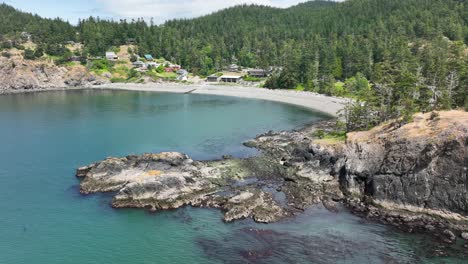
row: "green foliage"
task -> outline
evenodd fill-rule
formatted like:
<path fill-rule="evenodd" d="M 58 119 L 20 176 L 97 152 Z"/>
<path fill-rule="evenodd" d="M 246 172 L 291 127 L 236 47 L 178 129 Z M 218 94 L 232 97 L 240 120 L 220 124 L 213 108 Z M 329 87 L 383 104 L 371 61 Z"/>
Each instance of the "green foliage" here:
<path fill-rule="evenodd" d="M 136 55 L 132 54 L 130 57 L 130 61 L 132 62 L 136 62 L 138 59 Z"/>
<path fill-rule="evenodd" d="M 125 78 L 119 77 L 114 77 L 109 80 L 113 83 L 125 83 L 127 80 Z"/>
<path fill-rule="evenodd" d="M 164 73 L 165 72 L 165 68 L 162 64 L 156 68 L 155 71 L 158 73 Z"/>
<path fill-rule="evenodd" d="M 302 84 L 298 84 L 295 89 L 297 91 L 304 91 L 305 89 L 305 88 Z"/>
<path fill-rule="evenodd" d="M 33 60 L 35 59 L 34 52 L 33 50 L 29 49 L 25 49 L 24 54 L 24 58 L 27 60 Z"/>
<path fill-rule="evenodd" d="M 246 76 L 243 78 L 245 81 L 254 82 L 258 82 L 262 81 L 262 79 L 257 77 L 250 76 Z"/>
<path fill-rule="evenodd" d="M 274 89 L 284 89 L 282 88 L 290 89 L 294 89 L 298 84 L 298 82 L 296 78 L 296 73 L 287 68 L 285 69 L 284 69 L 279 72 L 274 73 L 265 83 L 265 87 L 267 88 Z"/>
<path fill-rule="evenodd" d="M 326 130 L 318 130 L 313 133 L 313 136 L 320 139 L 324 139 L 329 141 L 332 142 L 345 142 L 347 137 L 346 124 L 341 121 L 337 121 L 334 128 Z"/>
<path fill-rule="evenodd" d="M 43 46 L 38 46 L 34 52 L 34 56 L 35 58 L 39 58 L 43 56 L 44 55 L 44 51 L 42 47 Z"/>
<path fill-rule="evenodd" d="M 95 60 L 90 63 L 90 65 L 89 70 L 99 75 L 100 75 L 105 72 L 112 72 L 112 70 L 113 64 L 109 61 L 105 59 L 101 59 L 99 60 Z"/>

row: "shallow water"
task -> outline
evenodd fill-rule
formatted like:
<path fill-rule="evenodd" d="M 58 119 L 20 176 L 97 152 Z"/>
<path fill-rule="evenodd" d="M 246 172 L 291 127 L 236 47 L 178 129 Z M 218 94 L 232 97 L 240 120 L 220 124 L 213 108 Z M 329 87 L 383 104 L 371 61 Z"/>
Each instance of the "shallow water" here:
<path fill-rule="evenodd" d="M 79 91 L 38 93 L 0 96 L 0 263 L 228 263 L 441 263 L 463 263 L 462 257 L 450 259 L 431 258 L 431 248 L 438 246 L 425 236 L 402 234 L 389 227 L 365 221 L 343 210 L 338 213 L 332 213 L 320 207 L 313 208 L 296 218 L 269 225 L 254 224 L 250 219 L 226 225 L 221 220 L 221 212 L 215 210 L 187 208 L 167 212 L 153 213 L 131 209 L 115 210 L 109 207 L 111 195 L 81 196 L 78 191 L 78 181 L 74 176 L 74 168 L 108 157 L 149 152 L 182 151 L 197 159 L 219 158 L 224 154 L 242 157 L 257 154 L 254 150 L 242 146 L 242 142 L 269 130 L 292 129 L 309 122 L 328 117 L 299 107 L 263 101 L 214 96 L 163 94 L 139 92 L 83 90 Z"/>

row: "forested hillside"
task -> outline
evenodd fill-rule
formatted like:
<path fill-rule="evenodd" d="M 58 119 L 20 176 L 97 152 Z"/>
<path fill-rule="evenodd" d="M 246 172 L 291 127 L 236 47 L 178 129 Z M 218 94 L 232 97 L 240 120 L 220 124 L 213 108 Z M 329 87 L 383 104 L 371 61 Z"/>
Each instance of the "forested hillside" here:
<path fill-rule="evenodd" d="M 280 66 L 284 70 L 276 72 L 265 84 L 270 88 L 300 88 L 330 95 L 354 97 L 366 102 L 355 106 L 348 113 L 350 118 L 366 116 L 365 123 L 355 125 L 355 129 L 364 128 L 392 117 L 406 115 L 416 111 L 429 111 L 433 109 L 446 109 L 467 105 L 468 63 L 468 4 L 463 0 L 349 0 L 342 3 L 319 1 L 309 2 L 285 9 L 249 5 L 234 7 L 201 18 L 169 21 L 162 25 L 156 25 L 139 20 L 105 21 L 95 18 L 82 19 L 75 28 L 60 20 L 48 20 L 19 12 L 6 5 L 0 5 L 0 34 L 11 35 L 23 31 L 31 32 L 35 40 L 45 45 L 60 44 L 66 40 L 76 40 L 85 44 L 83 53 L 87 55 L 101 55 L 112 46 L 124 44 L 130 39 L 136 40 L 140 54 L 150 53 L 179 63 L 196 74 L 208 75 L 231 63 L 236 63 L 245 67 L 257 67 Z"/>

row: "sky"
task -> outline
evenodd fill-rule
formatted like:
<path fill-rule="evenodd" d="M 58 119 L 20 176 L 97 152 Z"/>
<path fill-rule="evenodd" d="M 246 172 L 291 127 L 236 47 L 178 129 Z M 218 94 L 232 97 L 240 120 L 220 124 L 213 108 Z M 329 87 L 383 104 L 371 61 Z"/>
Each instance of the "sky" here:
<path fill-rule="evenodd" d="M 21 10 L 32 13 L 36 13 L 44 17 L 54 18 L 59 17 L 72 23 L 75 25 L 79 18 L 86 18 L 90 16 L 97 16 L 108 19 L 137 18 L 154 19 L 155 23 L 161 23 L 169 19 L 178 18 L 191 18 L 205 15 L 224 8 L 245 3 L 250 4 L 259 4 L 285 8 L 305 1 L 307 0 L 69 0 L 65 1 L 61 0 L 0 0 Z"/>

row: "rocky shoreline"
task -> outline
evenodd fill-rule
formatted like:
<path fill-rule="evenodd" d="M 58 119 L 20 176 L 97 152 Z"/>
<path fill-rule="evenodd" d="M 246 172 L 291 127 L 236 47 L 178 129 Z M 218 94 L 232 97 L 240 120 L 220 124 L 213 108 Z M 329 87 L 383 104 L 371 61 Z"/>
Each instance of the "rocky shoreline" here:
<path fill-rule="evenodd" d="M 128 207 L 137 208 L 145 208 L 151 211 L 174 209 L 189 205 L 199 207 L 220 208 L 224 213 L 224 221 L 229 222 L 239 219 L 250 218 L 257 222 L 264 223 L 276 222 L 284 218 L 298 214 L 313 204 L 322 203 L 329 208 L 336 206 L 336 202 L 343 198 L 338 183 L 332 176 L 324 174 L 316 175 L 308 175 L 297 173 L 301 170 L 312 170 L 317 164 L 302 164 L 300 169 L 294 167 L 295 162 L 290 164 L 277 160 L 276 156 L 266 152 L 258 156 L 245 159 L 234 159 L 228 156 L 221 160 L 211 161 L 194 161 L 184 154 L 173 153 L 146 154 L 139 156 L 129 156 L 121 158 L 112 158 L 77 169 L 77 176 L 83 179 L 80 186 L 80 193 L 87 194 L 101 192 L 116 192 L 111 205 L 116 208 Z"/>
<path fill-rule="evenodd" d="M 270 223 L 299 214 L 307 208 L 316 204 L 322 204 L 331 211 L 336 210 L 338 204 L 344 204 L 356 214 L 368 219 L 395 226 L 407 232 L 427 232 L 439 238 L 442 242 L 451 243 L 468 238 L 468 225 L 467 194 L 468 182 L 466 176 L 468 161 L 466 155 L 468 143 L 468 119 L 466 111 L 443 112 L 436 118 L 430 114 L 416 115 L 413 123 L 402 126 L 397 122 L 386 124 L 370 131 L 350 134 L 346 142 L 331 142 L 317 138 L 317 131 L 334 130 L 334 121 L 326 121 L 293 131 L 267 132 L 244 144 L 259 149 L 262 154 L 248 159 L 234 159 L 230 157 L 215 161 L 194 161 L 184 154 L 178 153 L 149 154 L 119 158 L 112 158 L 77 169 L 77 176 L 81 178 L 81 193 L 86 194 L 100 192 L 116 192 L 111 206 L 116 208 L 127 207 L 146 208 L 152 211 L 178 208 L 184 206 L 219 208 L 224 212 L 224 221 L 229 222 L 239 219 L 252 218 L 257 222 Z M 414 200 L 412 196 L 425 191 L 432 191 L 424 196 L 424 201 Z M 398 177 L 398 184 L 393 180 Z"/>

